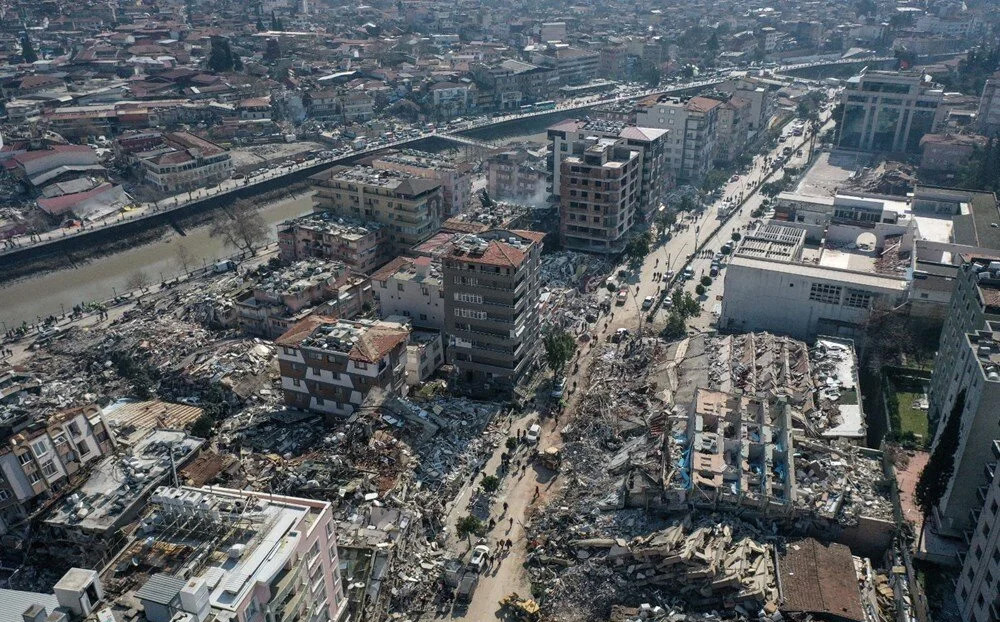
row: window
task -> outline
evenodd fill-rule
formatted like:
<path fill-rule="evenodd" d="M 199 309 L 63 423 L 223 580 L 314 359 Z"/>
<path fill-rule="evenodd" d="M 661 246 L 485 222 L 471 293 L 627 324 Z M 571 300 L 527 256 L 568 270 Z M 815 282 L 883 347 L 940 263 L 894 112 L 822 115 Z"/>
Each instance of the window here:
<path fill-rule="evenodd" d="M 48 449 L 47 445 L 43 438 L 31 444 L 32 451 L 37 459 L 43 456 L 47 453 Z"/>
<path fill-rule="evenodd" d="M 298 387 L 301 385 L 301 380 L 296 378 L 293 378 L 292 381 L 293 382 L 293 386 Z"/>
<path fill-rule="evenodd" d="M 53 440 L 54 445 L 57 447 L 65 443 L 66 443 L 66 439 L 64 435 L 60 434 L 56 436 L 55 436 Z"/>
<path fill-rule="evenodd" d="M 72 436 L 76 437 L 81 435 L 80 430 L 75 422 L 71 422 L 68 426 L 68 428 Z"/>
<path fill-rule="evenodd" d="M 27 452 L 19 454 L 18 458 L 21 465 L 28 464 L 31 460 L 31 454 Z"/>
<path fill-rule="evenodd" d="M 90 453 L 90 449 L 89 445 L 85 439 L 81 439 L 77 444 L 77 449 L 80 455 L 81 456 L 85 456 Z"/>
<path fill-rule="evenodd" d="M 996 500 L 995 499 L 991 502 L 990 509 L 990 514 L 995 516 L 1000 506 Z"/>
<path fill-rule="evenodd" d="M 477 294 L 464 293 L 456 292 L 454 295 L 456 301 L 461 302 L 478 304 L 482 304 L 483 300 L 482 296 Z"/>
<path fill-rule="evenodd" d="M 322 371 L 318 368 L 312 367 L 314 368 L 310 368 L 311 373 L 316 376 L 320 376 Z"/>
<path fill-rule="evenodd" d="M 57 473 L 57 469 L 51 459 L 43 464 L 41 469 L 43 473 L 47 476 L 51 476 Z"/>
<path fill-rule="evenodd" d="M 848 289 L 844 302 L 845 306 L 856 308 L 870 308 L 872 299 L 872 294 L 861 290 Z"/>
<path fill-rule="evenodd" d="M 365 370 L 369 367 L 368 366 L 367 362 L 361 361 L 355 361 L 355 367 L 358 369 Z"/>
<path fill-rule="evenodd" d="M 324 399 L 321 397 L 316 397 L 316 401 L 317 405 L 324 405 Z"/>
<path fill-rule="evenodd" d="M 10 495 L 7 490 L 1 489 L 0 490 L 0 502 L 7 501 L 5 500 L 9 499 Z"/>
<path fill-rule="evenodd" d="M 484 311 L 475 310 L 460 308 L 455 308 L 455 315 L 459 317 L 482 320 L 487 320 L 487 313 Z"/>
<path fill-rule="evenodd" d="M 837 304 L 840 302 L 841 286 L 834 286 L 821 283 L 813 283 L 811 286 L 809 300 L 829 304 Z"/>
<path fill-rule="evenodd" d="M 40 481 L 42 477 L 35 471 L 31 471 L 33 472 L 27 474 L 30 484 L 34 485 Z"/>

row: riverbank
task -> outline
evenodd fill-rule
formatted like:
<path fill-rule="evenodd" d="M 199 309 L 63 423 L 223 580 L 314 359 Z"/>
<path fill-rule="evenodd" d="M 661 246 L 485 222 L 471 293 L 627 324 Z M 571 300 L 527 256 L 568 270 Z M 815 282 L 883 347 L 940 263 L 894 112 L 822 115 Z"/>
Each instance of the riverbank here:
<path fill-rule="evenodd" d="M 222 239 L 208 235 L 211 212 L 192 215 L 179 224 L 185 235 L 167 225 L 149 233 L 149 239 L 132 237 L 115 243 L 116 251 L 111 253 L 95 250 L 84 257 L 63 258 L 46 271 L 14 280 L 8 278 L 0 287 L 0 321 L 10 327 L 37 320 L 38 316 L 58 315 L 83 302 L 113 298 L 127 289 L 130 278 L 141 271 L 151 283 L 173 278 L 184 271 L 184 261 L 190 268 L 206 265 L 233 253 L 234 249 L 226 248 Z M 276 227 L 280 222 L 310 212 L 312 207 L 311 192 L 295 196 L 291 196 L 260 206 L 259 210 L 267 225 L 270 243 L 276 241 Z"/>

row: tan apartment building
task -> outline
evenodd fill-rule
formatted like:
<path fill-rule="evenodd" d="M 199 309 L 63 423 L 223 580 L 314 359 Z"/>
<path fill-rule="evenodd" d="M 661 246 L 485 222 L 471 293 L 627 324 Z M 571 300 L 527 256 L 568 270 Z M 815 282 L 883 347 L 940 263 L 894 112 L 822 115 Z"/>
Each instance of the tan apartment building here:
<path fill-rule="evenodd" d="M 396 171 L 378 170 L 368 166 L 336 166 L 310 177 L 315 193 L 313 199 L 314 211 L 329 212 L 341 217 L 382 224 L 385 229 L 392 251 L 401 253 L 430 237 L 439 229 L 444 208 L 442 191 L 440 182 Z"/>
<path fill-rule="evenodd" d="M 278 241 L 280 258 L 287 263 L 310 258 L 320 258 L 341 262 L 356 271 L 368 274 L 390 259 L 385 228 L 377 223 L 365 223 L 340 217 L 330 212 L 317 212 L 282 223 L 278 231 Z"/>
<path fill-rule="evenodd" d="M 403 150 L 399 152 L 382 155 L 372 161 L 372 166 L 378 170 L 396 171 L 436 181 L 441 184 L 444 209 L 442 211 L 443 215 L 450 216 L 458 214 L 464 211 L 471 198 L 472 178 L 471 165 L 467 162 L 460 162 L 447 156 L 412 150 Z"/>
<path fill-rule="evenodd" d="M 314 315 L 306 318 L 292 327 L 274 342 L 279 347 L 278 358 L 284 402 L 288 407 L 342 417 L 351 416 L 373 391 L 381 392 L 383 396 L 402 395 L 405 387 L 405 363 L 409 328 L 399 323 L 372 320 L 350 321 Z"/>
<path fill-rule="evenodd" d="M 415 327 L 442 331 L 444 327 L 444 300 L 443 285 L 440 265 L 429 257 L 423 256 L 415 258 L 398 257 L 372 275 L 372 288 L 378 304 L 380 317 L 405 316 Z"/>
<path fill-rule="evenodd" d="M 495 229 L 458 240 L 442 258 L 448 362 L 455 367 L 455 388 L 468 393 L 510 395 L 527 375 L 539 352 L 539 259 L 544 234 L 535 231 Z"/>
<path fill-rule="evenodd" d="M 560 236 L 564 249 L 610 254 L 620 253 L 624 248 L 627 234 L 636 221 L 638 207 L 641 170 L 639 152 L 627 147 L 623 139 L 601 138 L 574 142 L 572 154 L 561 158 L 559 196 Z"/>

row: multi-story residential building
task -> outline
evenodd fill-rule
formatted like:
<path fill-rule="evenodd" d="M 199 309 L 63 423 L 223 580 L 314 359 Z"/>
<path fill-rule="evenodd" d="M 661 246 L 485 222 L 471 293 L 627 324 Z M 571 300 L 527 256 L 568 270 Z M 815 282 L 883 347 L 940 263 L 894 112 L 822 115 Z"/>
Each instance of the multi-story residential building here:
<path fill-rule="evenodd" d="M 961 620 L 972 622 L 992 622 L 1000 619 L 1000 471 L 997 467 L 1000 459 L 1000 440 L 994 440 L 991 444 L 991 454 L 983 475 L 984 481 L 982 486 L 977 488 L 974 482 L 967 482 L 968 487 L 977 489 L 977 498 L 983 500 L 971 512 L 971 518 L 976 520 L 971 527 L 968 550 L 960 558 L 963 562 L 955 583 L 955 594 Z"/>
<path fill-rule="evenodd" d="M 388 240 L 384 227 L 376 223 L 362 224 L 358 221 L 342 218 L 330 212 L 315 212 L 283 223 L 278 228 L 278 240 L 280 256 L 283 261 L 288 263 L 309 258 L 320 258 L 341 262 L 353 270 L 368 274 L 390 259 Z"/>
<path fill-rule="evenodd" d="M 572 143 L 574 151 L 561 157 L 559 198 L 560 234 L 562 246 L 567 249 L 612 254 L 624 251 L 627 235 L 637 218 L 640 171 L 640 153 L 626 146 L 623 140 L 611 138 L 591 138 Z"/>
<path fill-rule="evenodd" d="M 716 152 L 715 160 L 723 164 L 731 162 L 743 154 L 750 136 L 751 102 L 741 97 L 733 96 L 719 107 Z"/>
<path fill-rule="evenodd" d="M 598 75 L 603 78 L 611 80 L 620 80 L 625 77 L 628 65 L 628 51 L 626 46 L 622 44 L 609 44 L 600 48 L 599 52 Z"/>
<path fill-rule="evenodd" d="M 991 137 L 1000 133 L 1000 70 L 991 77 L 985 83 L 976 117 L 977 129 L 983 135 Z"/>
<path fill-rule="evenodd" d="M 57 412 L 43 421 L 31 423 L 13 433 L 0 449 L 0 535 L 6 533 L 10 526 L 24 520 L 49 500 L 78 480 L 94 461 L 110 453 L 113 448 L 113 439 L 101 418 L 99 407 L 92 405 Z"/>
<path fill-rule="evenodd" d="M 371 278 L 375 298 L 378 304 L 380 317 L 403 316 L 407 317 L 415 327 L 428 329 L 443 330 L 445 326 L 445 314 L 444 296 L 440 269 L 430 257 L 422 256 L 416 258 L 398 257 L 373 274 Z"/>
<path fill-rule="evenodd" d="M 549 176 L 547 168 L 547 152 L 543 149 L 534 149 L 519 147 L 496 154 L 486 160 L 487 190 L 491 198 L 499 200 L 528 201 L 537 204 L 543 204 L 549 194 L 546 190 L 547 182 Z"/>
<path fill-rule="evenodd" d="M 867 71 L 849 79 L 841 95 L 844 112 L 840 123 L 839 144 L 840 148 L 879 152 L 919 152 L 920 138 L 933 131 L 935 115 L 943 97 L 943 91 L 922 73 L 907 72 Z"/>
<path fill-rule="evenodd" d="M 160 486 L 150 498 L 153 513 L 159 518 L 158 527 L 147 537 L 153 544 L 147 548 L 126 546 L 113 561 L 115 566 L 133 560 L 144 567 L 157 567 L 154 556 L 163 550 L 182 550 L 193 547 L 205 552 L 184 567 L 184 574 L 158 573 L 150 575 L 127 599 L 140 604 L 147 622 L 169 622 L 182 613 L 191 619 L 272 620 L 297 620 L 303 622 L 337 622 L 344 618 L 348 603 L 341 576 L 335 525 L 330 502 L 245 490 Z"/>
<path fill-rule="evenodd" d="M 350 91 L 341 96 L 341 107 L 344 121 L 348 123 L 361 123 L 369 121 L 374 118 L 374 98 L 366 92 Z"/>
<path fill-rule="evenodd" d="M 949 307 L 941 333 L 928 395 L 928 415 L 931 422 L 938 422 L 937 429 L 942 429 L 940 423 L 950 410 L 947 398 L 954 384 L 954 374 L 958 367 L 958 360 L 966 346 L 966 335 L 984 328 L 989 321 L 1000 321 L 1000 253 L 993 255 L 978 254 L 967 256 L 955 277 Z"/>
<path fill-rule="evenodd" d="M 428 89 L 430 103 L 439 115 L 446 118 L 463 114 L 470 109 L 472 84 L 444 81 L 431 85 Z"/>
<path fill-rule="evenodd" d="M 369 121 L 374 117 L 374 99 L 366 93 L 357 91 L 341 91 L 333 89 L 307 91 L 303 96 L 303 105 L 309 117 L 324 120 L 340 120 L 348 123 Z"/>
<path fill-rule="evenodd" d="M 771 83 L 763 82 L 754 78 L 746 77 L 741 77 L 728 80 L 718 85 L 715 89 L 731 97 L 738 97 L 751 103 L 747 121 L 749 130 L 756 134 L 768 127 L 774 105 L 775 95 L 769 90 L 776 87 Z"/>
<path fill-rule="evenodd" d="M 386 230 L 391 249 L 399 254 L 425 240 L 438 230 L 442 219 L 443 195 L 440 182 L 396 171 L 378 170 L 368 166 L 335 166 L 310 177 L 315 193 L 313 199 L 313 210 L 330 212 L 342 217 L 381 224 Z"/>
<path fill-rule="evenodd" d="M 454 367 L 456 387 L 466 392 L 480 394 L 510 394 L 526 376 L 539 352 L 539 259 L 544 233 L 519 230 L 492 230 L 462 239 L 442 257 L 445 303 L 445 323 L 447 359 Z"/>
<path fill-rule="evenodd" d="M 444 361 L 444 352 L 442 334 L 437 331 L 412 331 L 410 337 L 410 342 L 407 347 L 406 364 L 406 381 L 408 386 L 415 386 L 428 380 Z"/>
<path fill-rule="evenodd" d="M 86 479 L 67 496 L 51 507 L 41 520 L 39 544 L 48 554 L 83 565 L 95 564 L 102 559 L 121 538 L 121 530 L 141 516 L 151 492 L 171 478 L 174 468 L 181 469 L 195 457 L 206 441 L 179 430 L 152 429 L 143 434 L 131 435 L 121 449 L 124 455 L 107 455 L 91 468 Z"/>
<path fill-rule="evenodd" d="M 474 65 L 472 69 L 478 81 L 493 92 L 493 106 L 498 110 L 506 110 L 517 109 L 523 102 L 549 99 L 560 85 L 559 75 L 555 68 L 527 63 L 512 59 L 504 59 L 495 63 Z"/>
<path fill-rule="evenodd" d="M 301 261 L 279 270 L 262 279 L 236 298 L 239 325 L 244 332 L 250 335 L 273 339 L 284 333 L 293 325 L 308 315 L 315 313 L 326 316 L 352 319 L 374 303 L 370 279 L 361 274 L 353 272 L 343 263 L 312 259 Z"/>
<path fill-rule="evenodd" d="M 562 159 L 568 155 L 578 154 L 575 145 L 587 139 L 598 138 L 620 139 L 627 148 L 638 153 L 641 175 L 636 208 L 636 220 L 649 221 L 661 204 L 665 190 L 673 186 L 666 163 L 670 135 L 668 130 L 632 125 L 617 121 L 597 119 L 588 121 L 566 120 L 548 128 L 548 136 L 551 146 L 552 193 L 562 198 Z"/>
<path fill-rule="evenodd" d="M 988 322 L 982 329 L 965 335 L 953 368 L 947 371 L 950 381 L 943 396 L 937 396 L 944 410 L 933 447 L 937 446 L 952 417 L 960 417 L 957 444 L 954 454 L 953 471 L 944 493 L 934 506 L 929 527 L 937 533 L 946 536 L 959 537 L 976 523 L 972 513 L 981 501 L 979 494 L 980 475 L 993 460 L 992 454 L 993 438 L 1000 416 L 1000 323 Z M 990 273 L 991 279 L 997 275 Z"/>
<path fill-rule="evenodd" d="M 718 324 L 720 329 L 734 332 L 767 331 L 809 340 L 818 334 L 855 336 L 866 326 L 873 309 L 894 308 L 905 302 L 908 285 L 905 269 L 909 267 L 909 251 L 898 246 L 904 227 L 886 227 L 870 248 L 852 247 L 859 235 L 871 227 L 847 225 L 849 206 L 845 198 L 843 223 L 825 230 L 826 245 L 822 248 L 806 247 L 806 228 L 773 224 L 765 225 L 744 236 L 725 272 L 725 291 Z M 856 208 L 862 201 L 852 201 Z"/>
<path fill-rule="evenodd" d="M 402 394 L 405 384 L 405 362 L 409 331 L 407 327 L 398 323 L 372 320 L 348 321 L 313 315 L 293 326 L 274 342 L 280 348 L 278 358 L 284 402 L 288 407 L 346 417 L 357 411 L 374 390 L 384 397 Z"/>
<path fill-rule="evenodd" d="M 444 205 L 443 216 L 452 216 L 463 212 L 469 203 L 471 195 L 472 179 L 471 165 L 467 162 L 462 162 L 444 155 L 411 150 L 403 150 L 399 152 L 382 155 L 373 160 L 371 164 L 374 169 L 396 171 L 436 181 L 441 184 Z"/>
<path fill-rule="evenodd" d="M 218 183 L 230 177 L 233 165 L 228 151 L 216 144 L 187 132 L 164 132 L 141 152 L 132 152 L 132 156 L 137 159 L 142 169 L 145 181 L 161 192 L 176 192 L 194 189 Z"/>
<path fill-rule="evenodd" d="M 718 115 L 722 101 L 699 96 L 686 99 L 671 97 L 661 97 L 657 101 L 641 106 L 636 115 L 637 126 L 671 130 L 665 149 L 665 164 L 678 182 L 695 183 L 705 175 L 712 165 L 716 149 Z"/>

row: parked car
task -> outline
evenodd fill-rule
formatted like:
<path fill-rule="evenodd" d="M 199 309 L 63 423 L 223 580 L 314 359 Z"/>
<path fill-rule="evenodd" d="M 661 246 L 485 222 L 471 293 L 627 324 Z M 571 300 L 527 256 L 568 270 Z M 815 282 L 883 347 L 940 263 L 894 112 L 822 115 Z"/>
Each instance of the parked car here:
<path fill-rule="evenodd" d="M 528 431 L 525 436 L 526 441 L 533 444 L 538 442 L 541 432 L 541 428 L 539 424 L 535 423 L 530 426 Z"/>
<path fill-rule="evenodd" d="M 489 547 L 484 544 L 478 544 L 473 549 L 468 565 L 471 570 L 475 570 L 477 572 L 481 572 L 485 564 L 487 555 L 489 554 Z"/>
<path fill-rule="evenodd" d="M 628 290 L 623 288 L 618 291 L 616 298 L 616 304 L 620 306 L 625 304 L 627 300 Z"/>
<path fill-rule="evenodd" d="M 654 296 L 648 296 L 644 298 L 641 306 L 642 310 L 648 310 L 653 306 L 654 302 Z"/>
<path fill-rule="evenodd" d="M 565 391 L 566 379 L 563 377 L 554 381 L 553 386 L 551 393 L 552 397 L 557 398 L 562 398 Z"/>
<path fill-rule="evenodd" d="M 617 343 L 623 340 L 629 333 L 628 329 L 624 328 L 618 328 L 612 337 L 612 342 Z"/>

